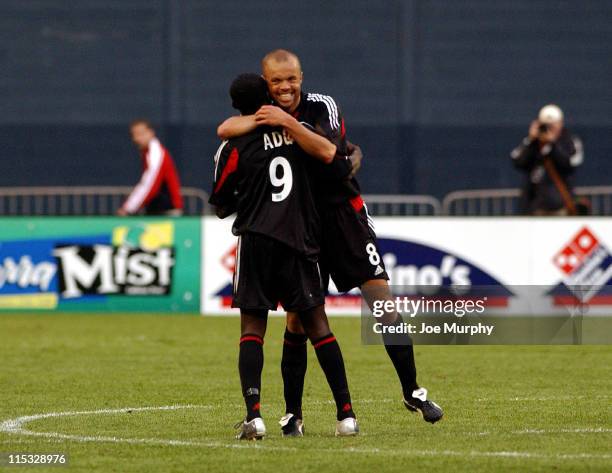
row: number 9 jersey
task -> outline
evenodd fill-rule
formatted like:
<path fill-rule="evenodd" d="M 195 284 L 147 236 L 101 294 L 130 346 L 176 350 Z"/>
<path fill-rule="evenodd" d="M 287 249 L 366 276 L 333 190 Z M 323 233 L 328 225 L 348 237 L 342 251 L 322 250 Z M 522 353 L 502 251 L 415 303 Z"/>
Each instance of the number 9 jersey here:
<path fill-rule="evenodd" d="M 282 243 L 315 261 L 319 251 L 320 224 L 313 193 L 309 169 L 315 159 L 306 154 L 282 128 L 259 127 L 251 133 L 222 142 L 216 154 L 213 189 L 209 202 L 217 208 L 217 215 L 224 217 L 235 211 L 237 215 L 233 225 L 233 234 L 238 235 L 252 233 L 264 235 Z"/>

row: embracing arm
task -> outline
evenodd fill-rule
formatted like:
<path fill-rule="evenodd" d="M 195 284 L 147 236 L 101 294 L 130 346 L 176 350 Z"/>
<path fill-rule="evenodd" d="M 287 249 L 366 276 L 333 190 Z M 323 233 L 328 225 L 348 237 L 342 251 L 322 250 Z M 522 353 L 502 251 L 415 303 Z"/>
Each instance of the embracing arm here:
<path fill-rule="evenodd" d="M 300 123 L 295 118 L 290 117 L 285 127 L 289 133 L 306 153 L 322 161 L 327 164 L 329 164 L 333 161 L 336 154 L 336 146 L 327 139 L 308 129 Z"/>
<path fill-rule="evenodd" d="M 332 162 L 336 153 L 336 146 L 327 139 L 308 129 L 292 116 L 287 113 L 278 107 L 265 105 L 255 115 L 257 125 L 283 126 L 292 137 L 306 153 L 327 164 Z"/>
<path fill-rule="evenodd" d="M 255 120 L 255 115 L 245 115 L 243 116 L 232 116 L 219 125 L 217 129 L 217 135 L 224 140 L 244 135 L 254 130 L 258 125 Z"/>

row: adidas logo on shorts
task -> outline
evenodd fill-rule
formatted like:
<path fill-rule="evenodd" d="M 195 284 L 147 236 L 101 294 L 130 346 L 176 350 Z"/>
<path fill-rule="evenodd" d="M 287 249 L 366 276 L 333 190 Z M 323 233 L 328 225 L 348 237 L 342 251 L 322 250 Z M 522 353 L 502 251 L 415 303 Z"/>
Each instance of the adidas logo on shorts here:
<path fill-rule="evenodd" d="M 377 276 L 383 273 L 384 272 L 383 268 L 379 265 L 378 265 L 375 271 L 374 275 Z"/>

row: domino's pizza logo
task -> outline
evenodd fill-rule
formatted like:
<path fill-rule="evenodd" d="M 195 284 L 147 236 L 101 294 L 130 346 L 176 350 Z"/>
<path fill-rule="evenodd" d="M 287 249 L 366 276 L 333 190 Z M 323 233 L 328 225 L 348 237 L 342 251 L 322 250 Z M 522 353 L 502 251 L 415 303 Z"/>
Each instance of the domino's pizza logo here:
<path fill-rule="evenodd" d="M 599 304 L 612 304 L 612 255 L 608 249 L 588 227 L 583 227 L 553 258 L 553 263 L 563 275 L 562 282 L 553 288 L 549 293 L 554 299 L 555 304 L 566 304 L 576 300 L 582 303 Z"/>
<path fill-rule="evenodd" d="M 482 267 L 450 251 L 412 241 L 390 238 L 380 238 L 378 242 L 380 252 L 383 256 L 383 260 L 390 278 L 390 284 L 401 289 L 405 294 L 414 295 L 425 295 L 452 293 L 462 287 L 461 295 L 488 296 L 492 305 L 506 306 L 508 302 L 508 298 L 514 295 L 504 284 Z"/>
<path fill-rule="evenodd" d="M 586 227 L 579 232 L 573 238 L 562 250 L 557 253 L 553 259 L 554 264 L 566 275 L 569 281 L 580 278 L 579 271 L 583 266 L 586 261 L 590 259 L 594 251 L 608 252 L 605 248 L 600 245 L 599 241 L 589 229 Z"/>

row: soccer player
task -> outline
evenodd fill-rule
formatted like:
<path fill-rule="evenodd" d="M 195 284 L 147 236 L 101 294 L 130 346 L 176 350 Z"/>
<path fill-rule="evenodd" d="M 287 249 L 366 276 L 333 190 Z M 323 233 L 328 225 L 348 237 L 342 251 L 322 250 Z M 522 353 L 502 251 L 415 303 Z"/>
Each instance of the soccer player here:
<path fill-rule="evenodd" d="M 269 310 L 276 310 L 279 300 L 285 310 L 295 313 L 312 344 L 333 394 L 337 409 L 336 436 L 357 435 L 358 427 L 352 405 L 341 350 L 329 327 L 324 308 L 324 292 L 318 266 L 320 220 L 316 209 L 307 167 L 314 162 L 281 127 L 260 126 L 243 136 L 223 142 L 215 157 L 215 174 L 210 203 L 217 207 L 217 213 L 221 218 L 236 210 L 233 233 L 239 236 L 233 287 L 233 306 L 241 309 L 241 332 L 239 358 L 239 370 L 247 417 L 239 426 L 238 439 L 261 439 L 266 431 L 260 412 L 261 373 L 263 365 L 263 342 Z M 243 74 L 234 80 L 230 89 L 233 105 L 244 115 L 252 114 L 269 101 L 266 82 L 257 74 Z"/>
<path fill-rule="evenodd" d="M 302 92 L 303 73 L 299 59 L 295 54 L 282 49 L 270 52 L 262 59 L 262 71 L 272 99 L 278 107 L 266 105 L 251 116 L 231 117 L 219 126 L 218 132 L 221 137 L 239 136 L 262 124 L 287 128 L 292 135 L 297 123 L 301 123 L 324 133 L 334 147 L 330 149 L 315 144 L 314 138 L 319 136 L 311 131 L 295 136 L 296 141 L 313 156 L 333 158 L 332 165 L 311 168 L 317 187 L 317 208 L 321 217 L 322 229 L 320 268 L 331 277 L 342 293 L 358 286 L 371 309 L 375 300 L 391 300 L 392 296 L 388 285 L 388 277 L 379 253 L 373 223 L 367 212 L 367 208 L 360 195 L 359 185 L 353 174 L 350 160 L 345 157 L 348 152 L 344 119 L 334 99 L 326 95 Z M 283 435 L 300 436 L 303 428 L 301 403 L 307 362 L 305 336 L 296 315 L 288 312 L 282 360 L 282 371 L 285 387 L 286 414 L 281 421 Z M 420 411 L 426 421 L 434 423 L 443 417 L 442 409 L 427 397 L 427 390 L 417 385 L 416 370 L 412 341 L 408 335 L 402 336 L 386 334 L 383 338 L 386 350 L 401 383 L 404 404 L 409 411 Z M 385 315 L 381 321 L 390 325 L 401 324 L 401 316 L 394 312 Z"/>
<path fill-rule="evenodd" d="M 178 216 L 182 214 L 183 200 L 180 191 L 180 182 L 173 159 L 167 149 L 160 143 L 150 122 L 143 119 L 137 119 L 130 124 L 130 130 L 132 141 L 139 150 L 142 162 L 143 173 L 139 182 L 132 191 L 122 206 L 116 213 L 123 216 L 137 213 L 143 207 L 147 215 L 157 215 Z"/>

